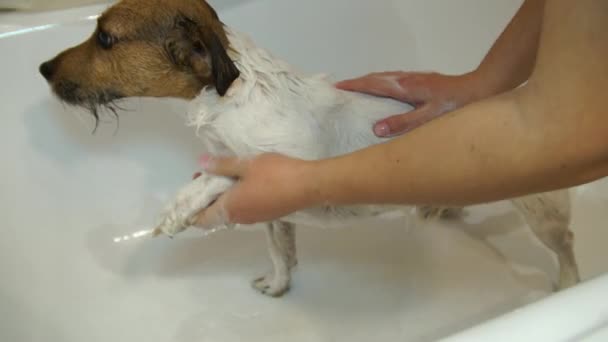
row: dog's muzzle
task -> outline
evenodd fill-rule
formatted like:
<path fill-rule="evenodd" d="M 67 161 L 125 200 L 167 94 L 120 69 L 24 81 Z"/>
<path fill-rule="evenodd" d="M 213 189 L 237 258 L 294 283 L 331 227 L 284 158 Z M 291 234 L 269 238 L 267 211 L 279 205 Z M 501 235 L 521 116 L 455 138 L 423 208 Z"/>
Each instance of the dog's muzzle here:
<path fill-rule="evenodd" d="M 55 71 L 55 67 L 53 62 L 52 61 L 48 61 L 43 63 L 42 63 L 39 68 L 40 73 L 47 81 L 51 81 L 53 77 Z"/>

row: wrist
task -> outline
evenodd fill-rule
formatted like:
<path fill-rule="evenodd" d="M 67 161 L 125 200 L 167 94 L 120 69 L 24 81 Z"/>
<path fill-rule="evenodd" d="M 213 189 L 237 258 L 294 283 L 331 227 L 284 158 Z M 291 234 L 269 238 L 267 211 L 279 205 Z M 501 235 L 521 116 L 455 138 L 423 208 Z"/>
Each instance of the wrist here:
<path fill-rule="evenodd" d="M 487 67 L 481 65 L 476 69 L 468 73 L 461 75 L 463 82 L 463 86 L 471 90 L 470 93 L 469 103 L 489 98 L 514 89 L 520 86 L 526 79 L 520 79 L 516 76 L 506 75 L 495 70 L 492 70 Z"/>
<path fill-rule="evenodd" d="M 326 201 L 323 198 L 323 180 L 322 161 L 315 160 L 307 161 L 302 160 L 298 169 L 298 171 L 293 180 L 296 184 L 300 184 L 298 191 L 299 196 L 298 201 L 301 207 L 314 207 L 322 204 Z"/>
<path fill-rule="evenodd" d="M 316 207 L 328 205 L 336 200 L 336 194 L 332 193 L 339 185 L 340 181 L 344 179 L 344 175 L 339 172 L 334 172 L 338 166 L 340 158 L 328 158 L 328 159 L 305 161 L 300 168 L 303 172 L 300 177 L 296 181 L 301 183 L 303 187 L 300 192 L 303 196 L 299 199 L 303 206 L 308 207 Z M 338 178 L 334 177 L 336 174 L 340 175 Z"/>
<path fill-rule="evenodd" d="M 487 83 L 487 79 L 482 73 L 478 67 L 477 69 L 459 76 L 459 79 L 461 83 L 461 87 L 467 90 L 463 93 L 467 94 L 461 100 L 462 102 L 462 106 L 466 105 L 470 103 L 478 101 L 488 97 L 492 95 L 490 89 L 489 85 Z"/>

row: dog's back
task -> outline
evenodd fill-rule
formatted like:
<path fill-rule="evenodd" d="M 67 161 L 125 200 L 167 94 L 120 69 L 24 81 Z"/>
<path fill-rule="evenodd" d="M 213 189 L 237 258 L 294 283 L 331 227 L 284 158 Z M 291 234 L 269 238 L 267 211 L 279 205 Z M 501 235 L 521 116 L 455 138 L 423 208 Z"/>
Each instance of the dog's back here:
<path fill-rule="evenodd" d="M 267 51 L 258 47 L 244 34 L 227 28 L 227 35 L 235 51 L 232 57 L 242 74 L 222 98 L 212 90 L 204 91 L 192 102 L 189 112 L 189 121 L 198 131 L 211 153 L 232 154 L 243 157 L 266 152 L 274 152 L 304 159 L 321 159 L 349 153 L 387 140 L 376 137 L 371 128 L 375 122 L 387 116 L 410 111 L 412 106 L 394 100 L 338 90 L 323 75 L 305 75 L 296 71 L 288 64 L 273 56 Z"/>

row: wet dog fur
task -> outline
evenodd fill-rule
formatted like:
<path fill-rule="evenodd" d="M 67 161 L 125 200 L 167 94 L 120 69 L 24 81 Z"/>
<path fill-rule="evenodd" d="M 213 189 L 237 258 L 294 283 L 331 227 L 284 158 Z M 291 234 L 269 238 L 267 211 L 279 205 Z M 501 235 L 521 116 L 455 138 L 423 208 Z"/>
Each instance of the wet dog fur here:
<path fill-rule="evenodd" d="M 323 158 L 346 153 L 380 142 L 370 131 L 371 123 L 384 116 L 404 111 L 406 105 L 337 90 L 322 77 L 300 74 L 287 64 L 258 47 L 245 36 L 224 25 L 212 7 L 202 0 L 122 0 L 100 15 L 94 34 L 81 44 L 66 50 L 40 66 L 40 71 L 60 99 L 67 103 L 87 108 L 97 120 L 99 109 L 107 108 L 116 113 L 116 100 L 133 97 L 172 97 L 191 101 L 188 124 L 195 126 L 205 148 L 210 152 L 247 157 L 264 152 L 276 152 L 302 158 Z M 268 222 L 267 238 L 274 271 L 253 281 L 254 288 L 269 296 L 281 296 L 290 288 L 291 269 L 296 265 L 295 224 L 322 225 L 346 222 L 363 217 L 376 216 L 395 210 L 406 212 L 405 208 L 374 206 L 316 208 L 294 214 L 275 222 Z M 539 240 L 557 255 L 560 271 L 555 288 L 565 288 L 580 282 L 573 251 L 573 235 L 570 229 L 570 204 L 568 190 L 513 199 L 513 204 Z M 167 207 L 159 228 L 168 235 L 174 235 L 188 227 L 194 215 L 232 185 L 235 181 L 205 174 L 184 187 Z M 454 213 L 457 209 L 422 206 L 417 208 L 419 215 L 428 218 Z M 271 123 L 269 127 L 260 127 L 262 122 Z"/>

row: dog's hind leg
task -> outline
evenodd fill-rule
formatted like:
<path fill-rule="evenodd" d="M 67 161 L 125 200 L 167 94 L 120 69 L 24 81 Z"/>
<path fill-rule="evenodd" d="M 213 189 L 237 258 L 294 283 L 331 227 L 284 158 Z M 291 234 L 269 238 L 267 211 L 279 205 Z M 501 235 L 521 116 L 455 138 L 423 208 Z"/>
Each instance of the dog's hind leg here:
<path fill-rule="evenodd" d="M 556 254 L 559 265 L 559 278 L 555 288 L 559 290 L 573 286 L 580 282 L 579 274 L 573 250 L 573 233 L 569 230 L 570 218 L 570 200 L 568 190 L 531 195 L 512 200 L 513 204 L 522 215 L 525 221 L 536 236 L 542 243 Z"/>
<path fill-rule="evenodd" d="M 273 266 L 273 270 L 268 274 L 253 281 L 253 287 L 264 294 L 274 297 L 279 297 L 286 293 L 290 288 L 291 274 L 291 270 L 297 263 L 295 241 L 295 226 L 289 223 L 275 221 L 277 222 L 268 223 L 266 231 L 267 242 L 271 259 Z"/>
<path fill-rule="evenodd" d="M 281 247 L 285 250 L 287 257 L 288 266 L 290 270 L 297 266 L 296 240 L 295 225 L 291 223 L 283 222 L 277 222 L 277 225 L 280 225 L 280 228 L 274 232 L 276 240 Z"/>

